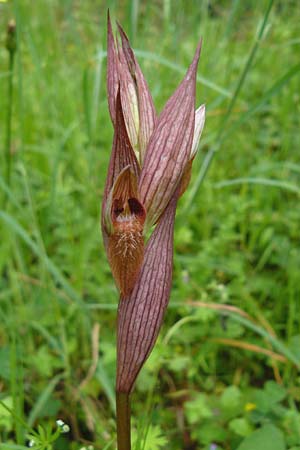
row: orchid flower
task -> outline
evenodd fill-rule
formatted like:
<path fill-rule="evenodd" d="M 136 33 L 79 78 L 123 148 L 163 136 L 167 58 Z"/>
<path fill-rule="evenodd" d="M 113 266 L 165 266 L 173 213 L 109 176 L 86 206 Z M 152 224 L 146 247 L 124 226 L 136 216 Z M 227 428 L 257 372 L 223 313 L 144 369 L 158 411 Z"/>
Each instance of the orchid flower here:
<path fill-rule="evenodd" d="M 171 287 L 173 256 L 173 236 L 175 215 L 178 198 L 183 194 L 190 180 L 192 164 L 197 151 L 205 119 L 205 106 L 201 106 L 195 111 L 196 74 L 201 47 L 200 41 L 193 60 L 183 80 L 167 102 L 161 114 L 157 117 L 150 91 L 125 33 L 118 24 L 119 39 L 115 40 L 108 15 L 107 85 L 109 110 L 114 128 L 113 144 L 103 198 L 101 223 L 104 243 L 114 279 L 120 292 L 118 315 L 117 360 L 117 416 L 118 450 L 130 450 L 130 430 L 129 397 L 139 372 L 155 344 L 169 299 Z M 152 232 L 149 239 L 145 242 L 148 232 Z"/>

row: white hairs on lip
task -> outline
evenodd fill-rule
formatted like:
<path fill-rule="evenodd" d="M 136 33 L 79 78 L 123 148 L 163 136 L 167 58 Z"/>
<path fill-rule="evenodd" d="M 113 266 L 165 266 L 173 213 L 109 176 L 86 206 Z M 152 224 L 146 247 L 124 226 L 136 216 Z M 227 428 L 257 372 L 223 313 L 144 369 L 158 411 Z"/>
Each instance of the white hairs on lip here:
<path fill-rule="evenodd" d="M 135 219 L 135 215 L 133 214 L 126 215 L 120 214 L 121 215 L 117 216 L 116 221 L 119 222 L 129 222 Z"/>
<path fill-rule="evenodd" d="M 138 232 L 128 231 L 126 232 L 118 233 L 118 241 L 116 247 L 116 249 L 119 255 L 125 258 L 130 257 L 128 258 L 134 257 L 135 253 L 136 248 L 137 249 L 138 245 L 138 241 L 142 236 L 142 232 Z"/>

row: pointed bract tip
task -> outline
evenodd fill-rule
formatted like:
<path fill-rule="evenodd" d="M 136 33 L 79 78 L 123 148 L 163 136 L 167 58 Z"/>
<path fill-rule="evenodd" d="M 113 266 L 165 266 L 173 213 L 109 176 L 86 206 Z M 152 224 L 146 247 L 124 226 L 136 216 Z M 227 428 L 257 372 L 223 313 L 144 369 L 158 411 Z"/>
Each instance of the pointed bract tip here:
<path fill-rule="evenodd" d="M 120 34 L 122 45 L 122 47 L 124 51 L 128 49 L 129 49 L 130 52 L 133 53 L 129 42 L 129 39 L 126 34 L 122 27 L 118 21 L 116 21 L 117 26 L 119 34 Z"/>
<path fill-rule="evenodd" d="M 108 42 L 111 41 L 113 47 L 115 52 L 116 44 L 116 40 L 114 35 L 113 30 L 110 13 L 109 9 L 108 8 L 107 15 L 107 30 Z"/>
<path fill-rule="evenodd" d="M 122 27 L 118 21 L 116 21 L 117 27 L 121 37 L 122 41 L 123 41 L 124 38 L 129 44 L 129 40 L 125 32 Z"/>
<path fill-rule="evenodd" d="M 129 39 L 119 22 L 117 20 L 117 27 L 121 38 L 122 46 L 127 62 L 129 65 L 130 70 L 133 71 L 135 67 L 135 58 L 134 53 L 131 47 Z"/>
<path fill-rule="evenodd" d="M 196 73 L 199 60 L 201 52 L 202 44 L 202 38 L 200 38 L 200 40 L 196 49 L 194 57 L 190 66 L 187 73 L 186 80 L 188 80 L 192 77 L 196 77 Z"/>
<path fill-rule="evenodd" d="M 194 59 L 195 58 L 199 59 L 201 52 L 203 40 L 202 36 L 199 40 L 196 50 L 195 55 Z"/>
<path fill-rule="evenodd" d="M 108 32 L 112 32 L 112 28 L 110 16 L 110 12 L 108 8 L 107 13 L 107 26 Z"/>

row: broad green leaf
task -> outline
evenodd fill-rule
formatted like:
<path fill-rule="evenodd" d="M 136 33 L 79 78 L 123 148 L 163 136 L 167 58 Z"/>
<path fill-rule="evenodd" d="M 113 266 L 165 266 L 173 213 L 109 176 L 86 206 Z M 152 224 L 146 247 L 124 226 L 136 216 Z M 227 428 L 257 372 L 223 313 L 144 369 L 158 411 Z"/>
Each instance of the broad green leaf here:
<path fill-rule="evenodd" d="M 237 449 L 238 450 L 286 450 L 283 434 L 279 429 L 272 425 L 266 425 L 261 428 L 257 430 L 249 436 L 244 439 Z"/>
<path fill-rule="evenodd" d="M 257 408 L 261 411 L 265 413 L 269 412 L 269 411 L 273 410 L 274 406 L 276 405 L 286 397 L 286 392 L 284 388 L 275 382 L 270 380 L 265 385 L 263 390 L 257 390 L 255 394 L 255 403 L 257 404 Z"/>
<path fill-rule="evenodd" d="M 241 393 L 239 388 L 235 386 L 228 386 L 224 391 L 221 397 L 221 404 L 224 411 L 233 413 L 235 412 L 239 412 L 241 408 Z"/>
<path fill-rule="evenodd" d="M 235 433 L 240 436 L 245 437 L 250 435 L 253 431 L 253 429 L 247 419 L 243 418 L 238 418 L 231 420 L 229 424 L 229 428 Z"/>

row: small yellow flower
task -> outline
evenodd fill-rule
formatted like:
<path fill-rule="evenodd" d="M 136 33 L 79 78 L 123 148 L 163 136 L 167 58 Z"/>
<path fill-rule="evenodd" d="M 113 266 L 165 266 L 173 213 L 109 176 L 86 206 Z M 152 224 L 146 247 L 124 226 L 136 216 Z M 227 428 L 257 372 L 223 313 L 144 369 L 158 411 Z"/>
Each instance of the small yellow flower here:
<path fill-rule="evenodd" d="M 246 412 L 248 412 L 252 411 L 256 409 L 256 404 L 254 403 L 249 402 L 247 403 L 246 403 L 244 408 Z"/>

